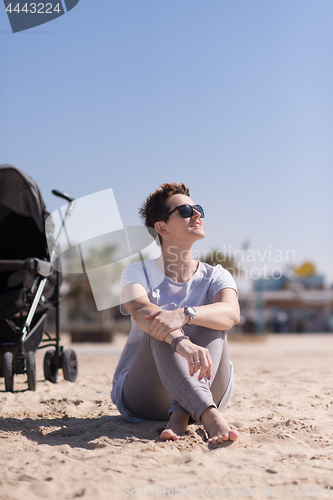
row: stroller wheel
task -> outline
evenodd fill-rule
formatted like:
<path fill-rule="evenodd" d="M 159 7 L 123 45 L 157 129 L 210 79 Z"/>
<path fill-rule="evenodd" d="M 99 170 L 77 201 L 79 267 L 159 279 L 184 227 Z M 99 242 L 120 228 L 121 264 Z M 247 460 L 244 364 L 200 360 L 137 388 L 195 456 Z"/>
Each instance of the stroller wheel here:
<path fill-rule="evenodd" d="M 77 359 L 75 351 L 71 349 L 68 349 L 64 351 L 62 359 L 62 366 L 64 378 L 66 380 L 73 382 L 75 381 L 77 377 L 78 367 Z"/>
<path fill-rule="evenodd" d="M 36 390 L 36 371 L 35 358 L 35 354 L 33 351 L 29 351 L 26 355 L 26 369 L 28 385 L 29 390 L 34 391 Z"/>
<path fill-rule="evenodd" d="M 5 352 L 4 355 L 4 364 L 3 369 L 5 381 L 5 385 L 6 391 L 11 392 L 13 392 L 13 353 L 11 352 Z"/>
<path fill-rule="evenodd" d="M 50 350 L 46 352 L 44 359 L 44 375 L 46 380 L 48 380 L 53 383 L 56 383 L 57 377 L 57 372 L 58 370 L 55 364 L 55 350 Z"/>

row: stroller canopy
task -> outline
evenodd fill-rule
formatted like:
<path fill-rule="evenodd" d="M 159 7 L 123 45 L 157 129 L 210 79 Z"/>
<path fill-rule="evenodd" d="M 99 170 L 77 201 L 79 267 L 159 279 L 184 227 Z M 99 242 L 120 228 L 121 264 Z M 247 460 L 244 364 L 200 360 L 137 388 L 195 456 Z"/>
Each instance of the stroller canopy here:
<path fill-rule="evenodd" d="M 45 206 L 38 188 L 34 181 L 24 172 L 20 169 L 11 165 L 0 165 L 0 223 L 10 212 L 14 212 L 20 215 L 32 218 L 41 233 L 45 232 L 44 219 Z"/>

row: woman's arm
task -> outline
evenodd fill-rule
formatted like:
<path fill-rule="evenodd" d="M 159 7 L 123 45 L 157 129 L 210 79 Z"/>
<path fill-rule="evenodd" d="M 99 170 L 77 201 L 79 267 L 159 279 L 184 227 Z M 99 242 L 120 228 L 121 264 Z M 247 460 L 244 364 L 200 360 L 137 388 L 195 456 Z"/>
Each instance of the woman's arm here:
<path fill-rule="evenodd" d="M 240 317 L 240 310 L 236 290 L 229 288 L 218 291 L 214 298 L 214 303 L 202 306 L 195 307 L 196 312 L 196 316 L 192 324 L 206 327 L 215 330 L 227 330 L 239 323 Z"/>
<path fill-rule="evenodd" d="M 151 303 L 143 286 L 136 283 L 125 285 L 123 292 L 123 302 L 125 307 L 133 319 L 142 330 L 150 334 L 159 340 L 163 341 L 167 335 L 175 330 L 179 330 L 177 335 L 173 338 L 183 334 L 179 329 L 183 326 L 187 319 L 187 316 L 183 310 L 179 309 L 171 311 L 165 311 L 156 305 Z M 159 317 L 159 321 L 153 322 L 151 321 L 151 317 L 154 318 L 158 316 Z"/>
<path fill-rule="evenodd" d="M 179 309 L 177 314 L 172 314 L 176 311 L 164 311 L 156 305 L 151 303 L 143 286 L 139 284 L 134 283 L 125 286 L 123 290 L 123 298 L 124 306 L 141 329 L 159 340 L 171 344 L 172 340 L 183 335 L 183 331 L 179 329 L 185 322 L 186 315 L 183 310 Z M 212 361 L 208 349 L 198 346 L 186 338 L 176 346 L 176 351 L 188 361 L 190 375 L 192 376 L 200 369 L 199 380 L 205 376 L 210 379 L 212 372 Z M 162 320 L 153 326 L 151 319 L 146 319 L 152 315 L 154 318 L 158 315 Z"/>
<path fill-rule="evenodd" d="M 211 304 L 195 307 L 196 315 L 192 324 L 216 330 L 227 330 L 239 322 L 240 316 L 240 311 L 236 291 L 230 288 L 227 288 L 220 291 L 215 295 L 213 304 Z M 172 331 L 172 325 L 175 324 L 179 327 L 184 326 L 189 319 L 183 308 L 177 310 L 158 312 L 160 311 L 151 311 L 145 318 L 151 320 L 151 326 L 148 333 L 154 336 L 161 336 L 165 333 Z M 187 304 L 189 307 L 193 304 Z"/>

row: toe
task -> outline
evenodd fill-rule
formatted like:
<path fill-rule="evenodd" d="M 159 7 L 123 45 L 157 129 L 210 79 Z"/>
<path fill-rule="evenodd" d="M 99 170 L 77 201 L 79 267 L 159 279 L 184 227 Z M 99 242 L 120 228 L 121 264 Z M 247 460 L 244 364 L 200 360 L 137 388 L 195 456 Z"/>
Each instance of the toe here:
<path fill-rule="evenodd" d="M 160 435 L 160 439 L 164 441 L 168 440 L 172 440 L 175 441 L 181 438 L 170 429 L 165 429 Z"/>
<path fill-rule="evenodd" d="M 239 436 L 238 432 L 233 430 L 232 429 L 229 433 L 229 439 L 233 441 L 237 440 Z"/>
<path fill-rule="evenodd" d="M 224 434 L 221 435 L 219 435 L 217 439 L 218 444 L 219 443 L 221 443 L 229 438 Z"/>

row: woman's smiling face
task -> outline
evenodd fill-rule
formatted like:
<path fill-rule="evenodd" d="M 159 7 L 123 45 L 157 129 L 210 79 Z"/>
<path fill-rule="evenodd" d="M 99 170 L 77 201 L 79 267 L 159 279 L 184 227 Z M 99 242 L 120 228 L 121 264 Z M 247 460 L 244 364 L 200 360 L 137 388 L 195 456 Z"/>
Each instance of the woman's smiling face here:
<path fill-rule="evenodd" d="M 205 233 L 203 229 L 203 220 L 200 216 L 200 213 L 194 209 L 191 217 L 186 218 L 182 218 L 178 210 L 172 213 L 165 222 L 168 240 L 172 238 L 178 241 L 192 239 L 193 242 L 197 240 L 205 237 Z M 191 206 L 196 205 L 191 198 L 182 194 L 177 194 L 172 196 L 168 203 L 168 212 L 181 205 L 187 204 Z"/>

